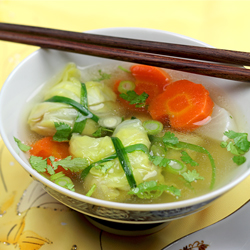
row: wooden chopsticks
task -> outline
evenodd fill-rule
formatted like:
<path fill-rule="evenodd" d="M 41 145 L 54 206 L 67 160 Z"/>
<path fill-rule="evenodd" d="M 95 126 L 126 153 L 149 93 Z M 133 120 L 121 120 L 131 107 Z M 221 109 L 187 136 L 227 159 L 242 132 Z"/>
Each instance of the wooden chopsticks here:
<path fill-rule="evenodd" d="M 246 66 L 250 66 L 250 53 L 244 52 L 225 50 L 194 46 L 183 45 L 149 41 L 132 39 L 115 37 L 75 32 L 29 26 L 3 23 L 0 23 L 0 40 L 39 46 L 43 48 L 47 48 L 77 53 L 106 58 L 144 64 L 188 72 L 198 74 L 233 80 L 250 81 L 250 70 L 237 66 L 232 66 L 232 64 Z M 224 65 L 220 63 L 230 63 L 230 65 Z M 211 63 L 211 61 L 216 62 L 218 63 Z"/>

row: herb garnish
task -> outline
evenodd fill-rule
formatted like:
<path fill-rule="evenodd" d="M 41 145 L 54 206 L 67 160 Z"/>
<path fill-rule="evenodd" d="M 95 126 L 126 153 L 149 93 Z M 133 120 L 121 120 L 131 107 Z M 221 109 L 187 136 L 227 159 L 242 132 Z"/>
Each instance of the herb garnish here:
<path fill-rule="evenodd" d="M 229 139 L 228 141 L 224 141 L 220 144 L 222 148 L 226 148 L 227 150 L 228 151 L 235 155 L 233 158 L 233 161 L 238 165 L 239 165 L 243 164 L 246 160 L 245 156 L 242 156 L 247 152 L 248 152 L 250 147 L 250 143 L 247 138 L 249 134 L 245 133 L 238 133 L 231 130 L 229 130 L 224 133 Z"/>
<path fill-rule="evenodd" d="M 192 159 L 186 151 L 182 151 L 181 154 L 182 154 L 181 159 L 184 163 L 189 164 L 194 167 L 199 165 L 197 162 Z"/>
<path fill-rule="evenodd" d="M 151 136 L 150 139 L 152 142 L 163 142 L 166 147 L 169 148 L 177 150 L 182 150 L 187 149 L 200 153 L 206 154 L 208 157 L 209 158 L 212 169 L 212 176 L 210 185 L 210 189 L 212 189 L 214 187 L 216 175 L 216 169 L 213 157 L 212 156 L 206 149 L 200 146 L 193 144 L 180 141 L 179 140 L 172 132 L 169 131 L 165 133 L 163 137 L 161 137 Z M 187 158 L 185 155 L 184 160 L 187 160 L 188 157 Z M 195 163 L 191 161 L 193 165 Z"/>
<path fill-rule="evenodd" d="M 135 195 L 142 199 L 155 199 L 161 196 L 164 191 L 169 193 L 177 197 L 178 197 L 181 195 L 181 191 L 175 187 L 161 184 L 159 184 L 155 181 L 146 181 L 148 182 L 144 182 L 140 183 L 137 187 L 131 189 L 128 193 L 128 194 Z"/>
<path fill-rule="evenodd" d="M 188 170 L 188 171 L 181 174 L 184 178 L 184 179 L 190 183 L 197 180 L 204 180 L 204 177 L 200 176 L 198 172 L 195 170 L 191 170 L 193 171 Z"/>
<path fill-rule="evenodd" d="M 132 104 L 136 104 L 135 107 L 145 107 L 146 105 L 146 99 L 147 99 L 149 95 L 147 93 L 143 92 L 143 93 L 139 95 L 133 90 L 129 90 L 131 91 L 127 91 L 126 95 L 125 93 L 121 93 L 119 96 L 125 100 L 129 101 L 129 104 L 134 105 Z"/>
<path fill-rule="evenodd" d="M 98 72 L 100 76 L 101 77 L 96 80 L 97 81 L 104 81 L 102 80 L 110 79 L 111 75 L 112 74 L 108 74 L 104 72 L 101 71 L 103 70 L 98 70 Z"/>
<path fill-rule="evenodd" d="M 29 146 L 24 144 L 18 139 L 14 137 L 14 139 L 18 146 L 21 151 L 26 152 L 30 150 L 32 148 Z"/>
<path fill-rule="evenodd" d="M 57 161 L 55 161 L 55 157 L 51 156 L 48 158 L 43 159 L 42 157 L 39 157 L 31 155 L 30 159 L 29 160 L 32 167 L 34 169 L 38 172 L 46 172 L 46 169 L 50 175 L 51 175 L 55 174 L 55 170 L 60 166 L 64 168 L 66 170 L 70 169 L 71 172 L 76 172 L 81 171 L 85 168 L 87 167 L 88 163 L 86 159 L 82 158 L 73 158 L 72 160 L 72 156 L 69 156 L 64 159 Z M 47 159 L 49 159 L 51 163 L 51 165 L 47 164 Z"/>
<path fill-rule="evenodd" d="M 71 134 L 71 128 L 68 124 L 61 122 L 59 123 L 55 122 L 54 124 L 56 129 L 56 133 L 54 134 L 53 139 L 55 141 L 61 142 L 64 141 L 68 141 Z"/>

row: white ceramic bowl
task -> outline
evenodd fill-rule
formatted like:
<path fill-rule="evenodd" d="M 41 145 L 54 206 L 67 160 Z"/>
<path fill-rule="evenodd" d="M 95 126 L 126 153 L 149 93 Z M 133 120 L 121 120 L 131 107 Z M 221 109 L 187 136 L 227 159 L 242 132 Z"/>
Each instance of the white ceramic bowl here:
<path fill-rule="evenodd" d="M 21 153 L 13 139 L 14 136 L 22 140 L 22 134 L 20 134 L 20 114 L 24 113 L 23 106 L 43 83 L 48 80 L 69 62 L 74 62 L 80 66 L 85 66 L 100 62 L 105 62 L 110 60 L 100 58 L 71 53 L 67 53 L 45 49 L 39 49 L 18 65 L 8 78 L 2 88 L 0 96 L 0 129 L 3 140 L 10 152 L 21 165 L 34 179 L 43 184 L 48 193 L 66 205 L 82 213 L 92 217 L 114 222 L 137 224 L 159 223 L 173 220 L 193 213 L 205 208 L 211 202 L 225 193 L 239 183 L 250 174 L 249 165 L 249 156 L 246 163 L 237 168 L 235 172 L 230 174 L 223 184 L 218 185 L 214 190 L 209 193 L 196 198 L 177 202 L 161 204 L 128 204 L 105 201 L 85 196 L 65 189 L 51 182 L 32 169 L 23 153 Z M 202 76 L 187 74 L 187 77 L 195 77 L 203 81 L 208 86 L 213 84 L 224 92 L 237 109 L 234 115 L 241 122 L 239 126 L 245 132 L 249 133 L 250 115 L 249 111 L 250 103 L 250 89 L 247 84 Z M 111 28 L 92 31 L 94 33 L 149 40 L 203 46 L 210 46 L 197 40 L 180 35 L 168 32 L 156 30 L 136 28 Z"/>

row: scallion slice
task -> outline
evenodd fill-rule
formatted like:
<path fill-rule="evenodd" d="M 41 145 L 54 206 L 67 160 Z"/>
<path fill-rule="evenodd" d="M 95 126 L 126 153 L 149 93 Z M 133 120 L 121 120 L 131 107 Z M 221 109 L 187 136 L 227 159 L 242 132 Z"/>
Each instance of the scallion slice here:
<path fill-rule="evenodd" d="M 59 172 L 50 176 L 50 180 L 52 181 L 56 184 L 60 186 L 68 189 L 72 191 L 75 191 L 73 182 L 72 181 L 69 177 L 65 176 L 66 175 L 62 172 Z"/>
<path fill-rule="evenodd" d="M 150 154 L 154 156 L 158 156 L 165 157 L 166 153 L 166 151 L 165 147 L 161 144 L 156 142 L 157 143 L 153 143 L 151 146 L 150 150 Z"/>
<path fill-rule="evenodd" d="M 169 159 L 169 161 L 167 165 L 167 171 L 169 171 L 171 173 L 176 174 L 180 174 L 186 171 L 187 170 L 187 166 L 185 164 L 178 160 L 173 159 Z"/>
<path fill-rule="evenodd" d="M 104 117 L 99 119 L 98 124 L 99 122 L 100 126 L 107 128 L 115 128 L 122 122 L 122 118 L 118 116 L 110 116 L 108 117 Z"/>
<path fill-rule="evenodd" d="M 135 89 L 135 83 L 131 81 L 125 80 L 126 81 L 122 81 L 119 83 L 118 90 L 120 93 L 125 93 L 125 94 L 129 91 L 131 91 Z"/>
<path fill-rule="evenodd" d="M 162 130 L 163 128 L 163 124 L 161 122 L 154 120 L 146 120 L 148 121 L 144 121 L 143 124 L 144 129 L 146 130 L 149 135 L 155 135 L 159 134 Z"/>

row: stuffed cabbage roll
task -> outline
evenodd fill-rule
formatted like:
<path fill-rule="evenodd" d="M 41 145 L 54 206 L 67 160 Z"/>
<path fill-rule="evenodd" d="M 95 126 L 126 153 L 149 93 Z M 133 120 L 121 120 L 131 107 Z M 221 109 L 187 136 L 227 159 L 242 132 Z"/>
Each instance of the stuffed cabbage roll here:
<path fill-rule="evenodd" d="M 92 167 L 89 173 L 85 179 L 83 185 L 86 192 L 95 184 L 96 188 L 92 196 L 96 198 L 122 202 L 128 197 L 127 192 L 131 189 L 126 178 L 124 171 L 120 165 L 118 158 L 114 159 L 114 160 Z M 79 157 L 86 158 L 90 164 L 98 161 L 115 153 L 115 150 L 110 137 L 94 138 L 87 136 L 82 136 L 74 134 L 70 141 L 70 153 L 75 157 Z M 131 164 L 134 177 L 137 184 L 147 181 L 154 180 L 163 183 L 164 179 L 161 173 L 161 169 L 155 166 L 150 162 L 147 154 L 141 151 L 136 151 L 127 154 Z M 127 120 L 118 125 L 113 134 L 113 136 L 118 137 L 124 145 L 124 147 L 136 144 L 143 144 L 148 147 L 150 146 L 150 142 L 140 120 L 136 119 L 132 120 Z"/>
<path fill-rule="evenodd" d="M 28 118 L 28 124 L 32 131 L 44 136 L 53 136 L 56 131 L 54 124 L 55 122 L 59 123 L 63 122 L 73 127 L 75 121 L 79 113 L 71 106 L 67 104 L 50 102 L 42 102 L 34 106 Z M 69 63 L 65 68 L 62 74 L 57 77 L 55 82 L 51 88 L 46 91 L 43 99 L 46 100 L 54 96 L 61 96 L 69 98 L 79 103 L 81 90 L 80 73 L 75 64 Z M 100 116 L 106 115 L 113 112 L 116 108 L 116 94 L 112 90 L 112 89 L 100 82 L 91 81 L 84 84 L 86 85 L 87 93 L 88 107 L 91 112 Z M 89 119 L 88 118 L 82 134 L 90 135 L 96 131 L 98 127 L 97 123 Z"/>

